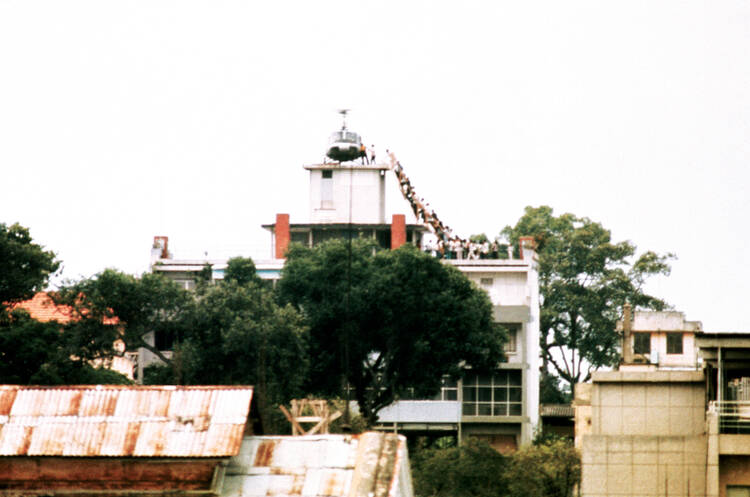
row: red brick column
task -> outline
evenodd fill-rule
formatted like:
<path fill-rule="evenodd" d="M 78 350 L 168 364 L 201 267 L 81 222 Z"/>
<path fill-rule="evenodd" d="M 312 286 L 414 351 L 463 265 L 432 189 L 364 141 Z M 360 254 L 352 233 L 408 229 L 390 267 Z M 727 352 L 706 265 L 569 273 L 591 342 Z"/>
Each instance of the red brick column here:
<path fill-rule="evenodd" d="M 401 214 L 395 214 L 392 216 L 391 233 L 391 249 L 393 250 L 398 248 L 402 245 L 406 243 L 406 230 L 405 215 Z"/>
<path fill-rule="evenodd" d="M 275 235 L 275 258 L 280 259 L 284 258 L 290 241 L 290 237 L 289 214 L 276 214 Z"/>
<path fill-rule="evenodd" d="M 525 259 L 531 255 L 535 250 L 535 240 L 533 236 L 523 236 L 519 238 L 519 251 L 521 259 Z"/>

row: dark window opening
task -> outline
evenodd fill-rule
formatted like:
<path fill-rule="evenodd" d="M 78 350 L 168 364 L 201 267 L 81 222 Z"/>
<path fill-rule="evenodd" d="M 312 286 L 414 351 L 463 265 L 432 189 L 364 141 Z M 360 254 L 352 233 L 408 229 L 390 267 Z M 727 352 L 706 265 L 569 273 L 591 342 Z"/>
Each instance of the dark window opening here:
<path fill-rule="evenodd" d="M 667 354 L 683 354 L 683 333 L 667 333 Z"/>
<path fill-rule="evenodd" d="M 154 334 L 154 344 L 156 349 L 160 351 L 168 351 L 172 350 L 176 341 L 176 334 L 172 330 L 168 331 L 156 331 Z"/>
<path fill-rule="evenodd" d="M 635 354 L 650 354 L 650 349 L 651 333 L 633 333 L 633 340 L 634 344 L 633 346 L 633 350 Z"/>

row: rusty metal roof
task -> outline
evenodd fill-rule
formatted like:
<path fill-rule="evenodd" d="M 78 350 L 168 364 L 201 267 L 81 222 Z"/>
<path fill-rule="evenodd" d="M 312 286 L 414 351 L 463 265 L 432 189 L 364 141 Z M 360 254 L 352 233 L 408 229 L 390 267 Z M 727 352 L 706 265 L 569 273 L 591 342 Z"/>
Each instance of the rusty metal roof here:
<path fill-rule="evenodd" d="M 569 404 L 540 404 L 540 415 L 543 417 L 562 417 L 573 418 L 575 415 L 574 407 Z"/>
<path fill-rule="evenodd" d="M 100 456 L 123 457 L 226 457 L 236 455 L 239 451 L 252 395 L 252 386 L 209 386 L 195 387 L 173 386 L 71 386 L 51 387 L 0 385 L 0 456 Z"/>
<path fill-rule="evenodd" d="M 262 496 L 340 497 L 413 497 L 405 437 L 393 434 L 374 432 L 358 435 L 316 435 L 289 437 L 275 436 L 245 437 L 239 454 L 230 460 L 225 477 L 222 497 Z"/>

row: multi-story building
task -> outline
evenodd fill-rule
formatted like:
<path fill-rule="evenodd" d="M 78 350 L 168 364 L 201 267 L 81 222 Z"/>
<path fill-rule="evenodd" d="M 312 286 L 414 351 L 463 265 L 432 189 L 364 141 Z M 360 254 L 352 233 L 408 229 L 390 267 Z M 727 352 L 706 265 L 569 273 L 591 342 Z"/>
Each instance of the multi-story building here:
<path fill-rule="evenodd" d="M 538 421 L 539 339 L 539 300 L 537 266 L 531 238 L 522 240 L 519 259 L 460 259 L 446 260 L 487 292 L 494 307 L 494 321 L 510 332 L 510 339 L 506 348 L 506 358 L 492 375 L 478 375 L 470 372 L 459 382 L 446 382 L 439 396 L 433 399 L 404 399 L 381 411 L 379 428 L 409 433 L 423 433 L 483 437 L 499 449 L 514 448 L 530 441 Z M 371 238 L 384 248 L 394 249 L 408 242 L 421 247 L 428 228 L 418 222 L 404 200 L 397 198 L 395 203 L 403 212 L 394 212 L 387 221 L 386 191 L 397 188 L 389 174 L 395 164 L 355 165 L 351 163 L 324 163 L 304 166 L 309 176 L 309 220 L 303 223 L 292 222 L 288 214 L 277 214 L 275 223 L 263 225 L 271 234 L 271 259 L 255 261 L 260 277 L 268 279 L 278 279 L 288 245 L 293 242 L 311 246 L 332 238 Z M 227 261 L 181 261 L 170 258 L 166 238 L 156 236 L 152 256 L 152 270 L 166 274 L 190 288 L 195 273 L 210 262 L 214 278 L 221 279 Z"/>
<path fill-rule="evenodd" d="M 534 430 L 539 422 L 539 301 L 536 265 L 532 248 L 527 246 L 522 249 L 522 259 L 500 260 L 449 260 L 445 262 L 457 268 L 480 287 L 487 291 L 493 304 L 495 322 L 507 329 L 510 338 L 505 350 L 506 358 L 493 375 L 479 375 L 468 372 L 463 379 L 456 382 L 446 380 L 439 395 L 432 399 L 403 399 L 384 409 L 379 416 L 380 428 L 419 434 L 456 434 L 462 438 L 469 436 L 483 438 L 500 451 L 510 450 L 531 441 Z"/>
<path fill-rule="evenodd" d="M 591 383 L 576 386 L 576 443 L 582 454 L 581 496 L 682 496 L 741 497 L 750 496 L 750 333 L 704 333 L 700 322 L 686 321 L 680 312 L 635 312 L 631 321 L 630 309 L 626 307 L 624 319 L 618 325 L 623 334 L 623 362 L 618 371 L 594 373 Z"/>

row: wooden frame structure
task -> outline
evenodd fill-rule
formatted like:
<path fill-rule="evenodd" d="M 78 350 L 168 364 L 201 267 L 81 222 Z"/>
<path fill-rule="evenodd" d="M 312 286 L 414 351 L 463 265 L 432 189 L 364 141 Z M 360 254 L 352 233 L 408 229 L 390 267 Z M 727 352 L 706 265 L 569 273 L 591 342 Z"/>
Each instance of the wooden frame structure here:
<path fill-rule="evenodd" d="M 291 412 L 282 405 L 279 406 L 281 410 L 292 426 L 292 436 L 302 435 L 323 434 L 329 433 L 330 423 L 341 416 L 341 412 L 330 413 L 327 400 L 305 399 L 291 399 Z M 312 427 L 307 430 L 303 429 L 300 423 L 315 423 Z"/>

